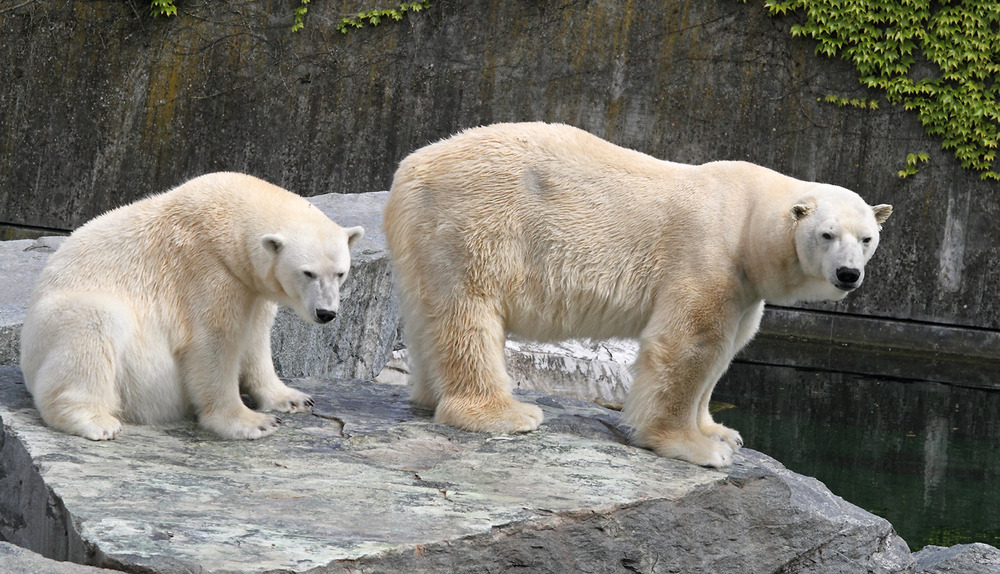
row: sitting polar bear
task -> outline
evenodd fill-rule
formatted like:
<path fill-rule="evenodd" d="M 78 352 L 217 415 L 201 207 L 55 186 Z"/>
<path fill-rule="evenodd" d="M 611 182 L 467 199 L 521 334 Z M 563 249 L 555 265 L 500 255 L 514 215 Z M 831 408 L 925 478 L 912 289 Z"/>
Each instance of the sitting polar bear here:
<path fill-rule="evenodd" d="M 623 412 L 637 442 L 665 456 L 713 467 L 727 466 L 743 443 L 739 433 L 714 422 L 708 410 L 711 392 L 736 352 L 756 334 L 766 300 L 780 305 L 805 300 L 839 300 L 863 283 L 865 265 L 878 246 L 880 226 L 892 212 L 889 205 L 868 206 L 858 195 L 841 187 L 800 181 L 750 163 L 716 162 L 698 166 L 669 163 L 612 144 L 564 124 L 500 124 L 466 131 L 413 153 L 399 165 L 384 214 L 384 227 L 398 277 L 415 403 L 435 409 L 437 421 L 470 430 L 500 432 L 532 431 L 543 421 L 539 407 L 514 401 L 503 355 L 506 332 L 534 339 L 634 337 L 641 341 L 635 379 Z"/>
<path fill-rule="evenodd" d="M 44 267 L 22 328 L 21 365 L 27 385 L 44 420 L 58 430 L 96 440 L 113 439 L 122 429 L 122 420 L 140 423 L 167 422 L 194 412 L 201 426 L 225 437 L 255 439 L 272 433 L 280 420 L 247 408 L 241 400 L 241 390 L 249 394 L 261 409 L 288 412 L 305 411 L 313 405 L 309 396 L 286 386 L 277 377 L 271 359 L 270 332 L 278 304 L 289 306 L 304 320 L 324 324 L 335 318 L 339 305 L 339 290 L 350 268 L 350 246 L 364 235 L 361 227 L 342 229 L 304 198 L 253 177 L 232 172 L 200 176 L 172 190 L 114 210 L 87 223 L 70 236 Z"/>

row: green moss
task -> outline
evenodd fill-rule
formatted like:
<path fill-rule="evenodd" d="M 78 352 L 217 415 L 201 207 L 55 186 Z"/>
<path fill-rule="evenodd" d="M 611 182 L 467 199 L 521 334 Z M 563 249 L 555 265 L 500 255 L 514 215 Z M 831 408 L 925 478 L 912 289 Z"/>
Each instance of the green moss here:
<path fill-rule="evenodd" d="M 345 34 L 350 30 L 363 27 L 366 23 L 372 26 L 377 26 L 384 20 L 390 19 L 396 21 L 400 21 L 407 12 L 418 12 L 431 6 L 429 0 L 420 0 L 422 1 L 403 2 L 397 8 L 383 9 L 376 9 L 360 12 L 354 17 L 344 17 L 337 26 L 336 29 Z"/>
<path fill-rule="evenodd" d="M 151 0 L 151 16 L 155 17 L 159 16 L 163 16 L 167 17 L 176 15 L 177 11 L 175 0 Z"/>
<path fill-rule="evenodd" d="M 419 0 L 421 1 L 402 2 L 397 8 L 375 9 L 359 12 L 356 16 L 343 18 L 336 29 L 345 34 L 351 29 L 360 28 L 367 24 L 375 26 L 388 19 L 400 21 L 407 12 L 418 12 L 431 6 L 430 0 Z M 176 0 L 151 0 L 151 16 L 156 17 L 160 16 L 169 17 L 177 14 Z M 299 0 L 299 4 L 293 9 L 294 21 L 290 31 L 296 32 L 304 28 L 304 20 L 311 0 Z"/>
<path fill-rule="evenodd" d="M 816 52 L 830 57 L 839 56 L 851 62 L 858 72 L 860 82 L 867 87 L 881 90 L 888 102 L 916 112 L 927 133 L 942 139 L 942 148 L 951 150 L 964 168 L 978 171 L 983 179 L 1000 179 L 994 166 L 1000 130 L 1000 109 L 997 99 L 1000 83 L 996 79 L 1000 70 L 1000 0 L 765 0 L 764 5 L 772 16 L 800 12 L 804 21 L 791 27 L 791 35 L 817 40 Z M 907 169 L 900 171 L 902 177 L 915 173 L 916 163 L 907 158 Z M 840 105 L 854 105 L 852 100 L 832 96 L 829 100 Z M 917 154 L 922 162 L 926 154 Z"/>

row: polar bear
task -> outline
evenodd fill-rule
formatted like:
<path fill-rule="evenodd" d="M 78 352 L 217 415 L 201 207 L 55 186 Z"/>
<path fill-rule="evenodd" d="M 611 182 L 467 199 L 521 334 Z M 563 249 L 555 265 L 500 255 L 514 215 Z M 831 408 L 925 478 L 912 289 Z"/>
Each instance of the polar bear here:
<path fill-rule="evenodd" d="M 396 273 L 410 360 L 413 402 L 435 410 L 436 421 L 475 431 L 512 432 L 535 430 L 543 419 L 540 408 L 514 400 L 503 352 L 506 332 L 537 340 L 625 337 L 640 339 L 635 378 L 623 411 L 638 443 L 662 455 L 712 467 L 726 467 L 743 443 L 739 433 L 715 422 L 708 411 L 711 392 L 733 357 L 756 333 L 766 301 L 780 304 L 817 300 L 840 300 L 863 283 L 865 265 L 878 246 L 880 227 L 893 210 L 889 205 L 870 206 L 854 192 L 830 185 L 800 181 L 746 162 L 715 162 L 697 166 L 666 162 L 617 146 L 570 126 L 523 122 L 471 129 L 416 151 L 402 161 L 395 175 L 383 222 Z"/>
<path fill-rule="evenodd" d="M 271 363 L 270 332 L 278 304 L 292 308 L 305 322 L 327 323 L 335 318 L 339 305 L 339 290 L 350 268 L 350 246 L 364 235 L 361 227 L 341 228 L 305 199 L 259 179 L 239 173 L 215 173 L 197 177 L 172 190 L 105 213 L 76 230 L 46 263 L 31 300 L 21 333 L 21 365 L 28 388 L 45 422 L 58 430 L 96 440 L 113 439 L 122 429 L 122 421 L 145 423 L 167 422 L 194 413 L 202 427 L 227 438 L 255 439 L 272 433 L 281 420 L 247 408 L 241 400 L 241 390 L 252 397 L 260 409 L 293 412 L 308 410 L 313 405 L 311 397 L 280 382 Z"/>

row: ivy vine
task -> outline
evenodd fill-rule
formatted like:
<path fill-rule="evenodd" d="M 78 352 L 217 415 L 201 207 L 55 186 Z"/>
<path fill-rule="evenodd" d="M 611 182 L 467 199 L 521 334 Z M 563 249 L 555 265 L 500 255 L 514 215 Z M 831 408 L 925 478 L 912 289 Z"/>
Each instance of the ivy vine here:
<path fill-rule="evenodd" d="M 168 17 L 171 16 L 176 15 L 177 11 L 175 0 L 151 0 L 151 16 L 155 17 L 162 16 Z"/>
<path fill-rule="evenodd" d="M 373 26 L 379 25 L 383 19 L 391 19 L 397 21 L 401 20 L 407 12 L 418 12 L 431 6 L 429 0 L 402 2 L 397 8 L 385 9 L 376 9 L 359 12 L 356 17 L 345 17 L 341 21 L 335 28 L 345 35 L 349 30 L 363 27 L 367 23 Z"/>
<path fill-rule="evenodd" d="M 290 32 L 296 32 L 304 28 L 304 19 L 308 9 L 308 4 L 311 0 L 300 0 L 299 5 L 294 10 L 294 21 Z"/>
<path fill-rule="evenodd" d="M 344 17 L 336 27 L 339 32 L 346 34 L 349 30 L 363 27 L 366 23 L 373 26 L 379 25 L 383 20 L 388 19 L 400 21 L 407 12 L 418 12 L 431 6 L 430 0 L 419 0 L 421 1 L 402 2 L 397 8 L 375 9 L 359 12 L 356 16 Z M 151 0 L 151 16 L 156 17 L 162 16 L 167 17 L 177 14 L 176 0 Z M 298 4 L 293 11 L 294 19 L 291 31 L 296 32 L 304 28 L 304 20 L 311 0 L 299 0 Z"/>
<path fill-rule="evenodd" d="M 1000 174 L 994 169 L 1000 129 L 1000 107 L 998 101 L 1000 66 L 1000 0 L 765 0 L 764 5 L 772 16 L 804 10 L 804 23 L 791 26 L 791 35 L 817 40 L 816 52 L 830 57 L 839 56 L 853 63 L 864 86 L 883 90 L 888 102 L 916 112 L 927 134 L 942 138 L 942 148 L 951 150 L 964 168 L 979 171 L 982 179 L 1000 180 Z M 909 154 L 901 177 L 915 173 L 917 164 L 927 160 L 927 154 Z M 859 105 L 852 100 L 831 96 L 826 100 L 842 105 Z M 872 107 L 872 103 L 865 102 L 858 107 Z"/>

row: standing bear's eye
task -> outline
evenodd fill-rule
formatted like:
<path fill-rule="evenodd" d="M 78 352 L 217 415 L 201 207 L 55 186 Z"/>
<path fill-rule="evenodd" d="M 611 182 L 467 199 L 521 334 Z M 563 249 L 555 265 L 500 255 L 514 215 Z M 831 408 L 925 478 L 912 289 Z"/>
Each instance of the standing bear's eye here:
<path fill-rule="evenodd" d="M 828 240 L 832 240 L 833 238 L 832 234 L 828 233 L 823 233 L 822 236 L 823 239 Z"/>
<path fill-rule="evenodd" d="M 307 278 L 311 279 L 315 279 L 316 278 L 316 274 L 314 272 L 310 271 L 303 271 L 303 275 Z"/>
<path fill-rule="evenodd" d="M 862 243 L 866 244 L 870 244 L 872 240 L 872 238 L 870 237 L 865 237 L 862 239 Z"/>

